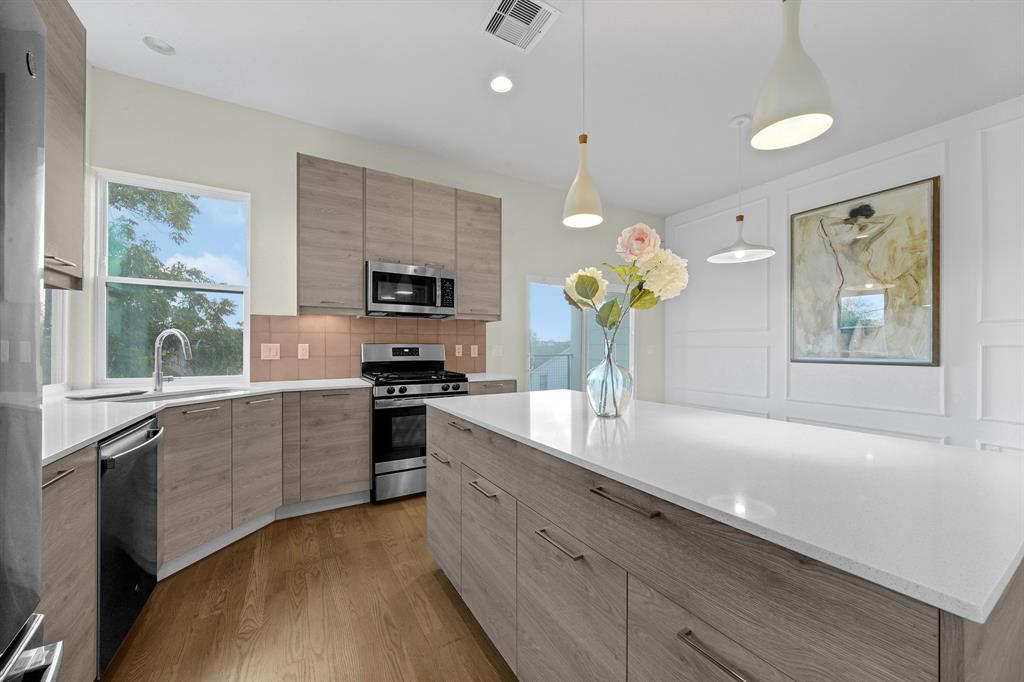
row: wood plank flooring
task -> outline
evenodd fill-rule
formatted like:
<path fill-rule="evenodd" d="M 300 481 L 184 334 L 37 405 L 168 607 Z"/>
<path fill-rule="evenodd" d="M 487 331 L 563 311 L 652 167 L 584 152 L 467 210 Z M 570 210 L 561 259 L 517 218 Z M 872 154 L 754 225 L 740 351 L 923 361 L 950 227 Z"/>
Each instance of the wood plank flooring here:
<path fill-rule="evenodd" d="M 383 504 L 365 505 L 278 521 L 159 583 L 142 613 L 103 680 L 268 680 L 512 680 L 516 679 L 430 556 L 425 545 L 425 497 L 421 496 Z"/>

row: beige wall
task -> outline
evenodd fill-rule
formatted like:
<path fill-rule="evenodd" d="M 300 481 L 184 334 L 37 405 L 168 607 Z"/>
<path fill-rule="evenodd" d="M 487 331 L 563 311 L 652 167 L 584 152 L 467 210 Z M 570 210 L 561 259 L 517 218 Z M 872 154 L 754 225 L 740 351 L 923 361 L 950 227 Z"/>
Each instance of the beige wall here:
<path fill-rule="evenodd" d="M 357 137 L 97 69 L 91 69 L 88 94 L 89 158 L 92 167 L 126 171 L 251 193 L 251 313 L 286 316 L 296 313 L 295 206 L 295 153 L 302 152 L 501 197 L 503 201 L 503 230 L 502 321 L 488 324 L 487 370 L 516 375 L 522 383 L 526 376 L 525 283 L 527 275 L 562 276 L 576 268 L 613 259 L 615 235 L 624 227 L 641 220 L 663 231 L 663 217 L 606 205 L 606 221 L 600 228 L 572 231 L 559 224 L 565 188 L 552 188 L 480 170 L 441 157 Z M 663 317 L 661 309 L 641 312 L 637 333 L 638 395 L 644 399 L 663 399 Z M 73 297 L 73 338 L 90 339 L 89 291 Z M 91 351 L 79 343 L 72 355 L 72 380 L 77 387 L 91 383 Z M 565 154 L 576 154 L 570 139 Z"/>

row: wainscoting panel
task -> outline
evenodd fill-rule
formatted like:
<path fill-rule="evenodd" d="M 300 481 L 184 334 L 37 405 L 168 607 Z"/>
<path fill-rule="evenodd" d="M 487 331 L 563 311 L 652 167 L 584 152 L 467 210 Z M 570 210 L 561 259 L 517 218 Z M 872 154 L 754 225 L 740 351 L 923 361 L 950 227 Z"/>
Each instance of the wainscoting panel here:
<path fill-rule="evenodd" d="M 982 194 L 980 205 L 980 242 L 981 264 L 979 271 L 980 318 L 982 322 L 1009 321 L 1024 322 L 1024 264 L 1021 259 L 1024 248 L 1024 150 L 1024 118 L 1018 118 L 1009 122 L 982 130 L 978 135 Z"/>
<path fill-rule="evenodd" d="M 769 347 L 690 346 L 669 348 L 669 353 L 675 354 L 675 362 L 679 362 L 680 381 L 668 383 L 670 388 L 716 394 L 762 398 L 768 398 L 768 379 Z"/>
<path fill-rule="evenodd" d="M 1024 425 L 1024 346 L 1000 346 L 984 345 L 979 347 L 979 391 L 978 402 L 979 410 L 978 419 L 984 421 L 992 421 L 1018 425 Z"/>

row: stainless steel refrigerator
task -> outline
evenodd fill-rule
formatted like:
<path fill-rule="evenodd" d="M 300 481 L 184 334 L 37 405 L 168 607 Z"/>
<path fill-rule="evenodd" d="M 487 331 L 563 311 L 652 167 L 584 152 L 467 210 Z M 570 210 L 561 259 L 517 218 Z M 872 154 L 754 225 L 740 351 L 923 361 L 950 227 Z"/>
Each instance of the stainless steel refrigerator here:
<path fill-rule="evenodd" d="M 0 653 L 0 682 L 11 680 L 54 680 L 60 667 L 61 645 L 41 647 L 43 615 L 35 613 L 41 592 L 41 375 L 40 366 L 41 254 L 44 178 L 44 62 L 45 29 L 32 0 L 0 0 L 0 216 Z"/>

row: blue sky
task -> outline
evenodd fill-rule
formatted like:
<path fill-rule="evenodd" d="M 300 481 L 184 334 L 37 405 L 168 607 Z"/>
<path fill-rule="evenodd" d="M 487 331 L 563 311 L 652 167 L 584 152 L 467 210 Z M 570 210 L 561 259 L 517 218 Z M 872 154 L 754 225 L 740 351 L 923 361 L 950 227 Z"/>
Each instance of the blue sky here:
<path fill-rule="evenodd" d="M 569 341 L 571 337 L 572 309 L 564 299 L 562 287 L 558 286 L 535 283 L 530 283 L 530 319 L 531 330 L 543 341 Z"/>

